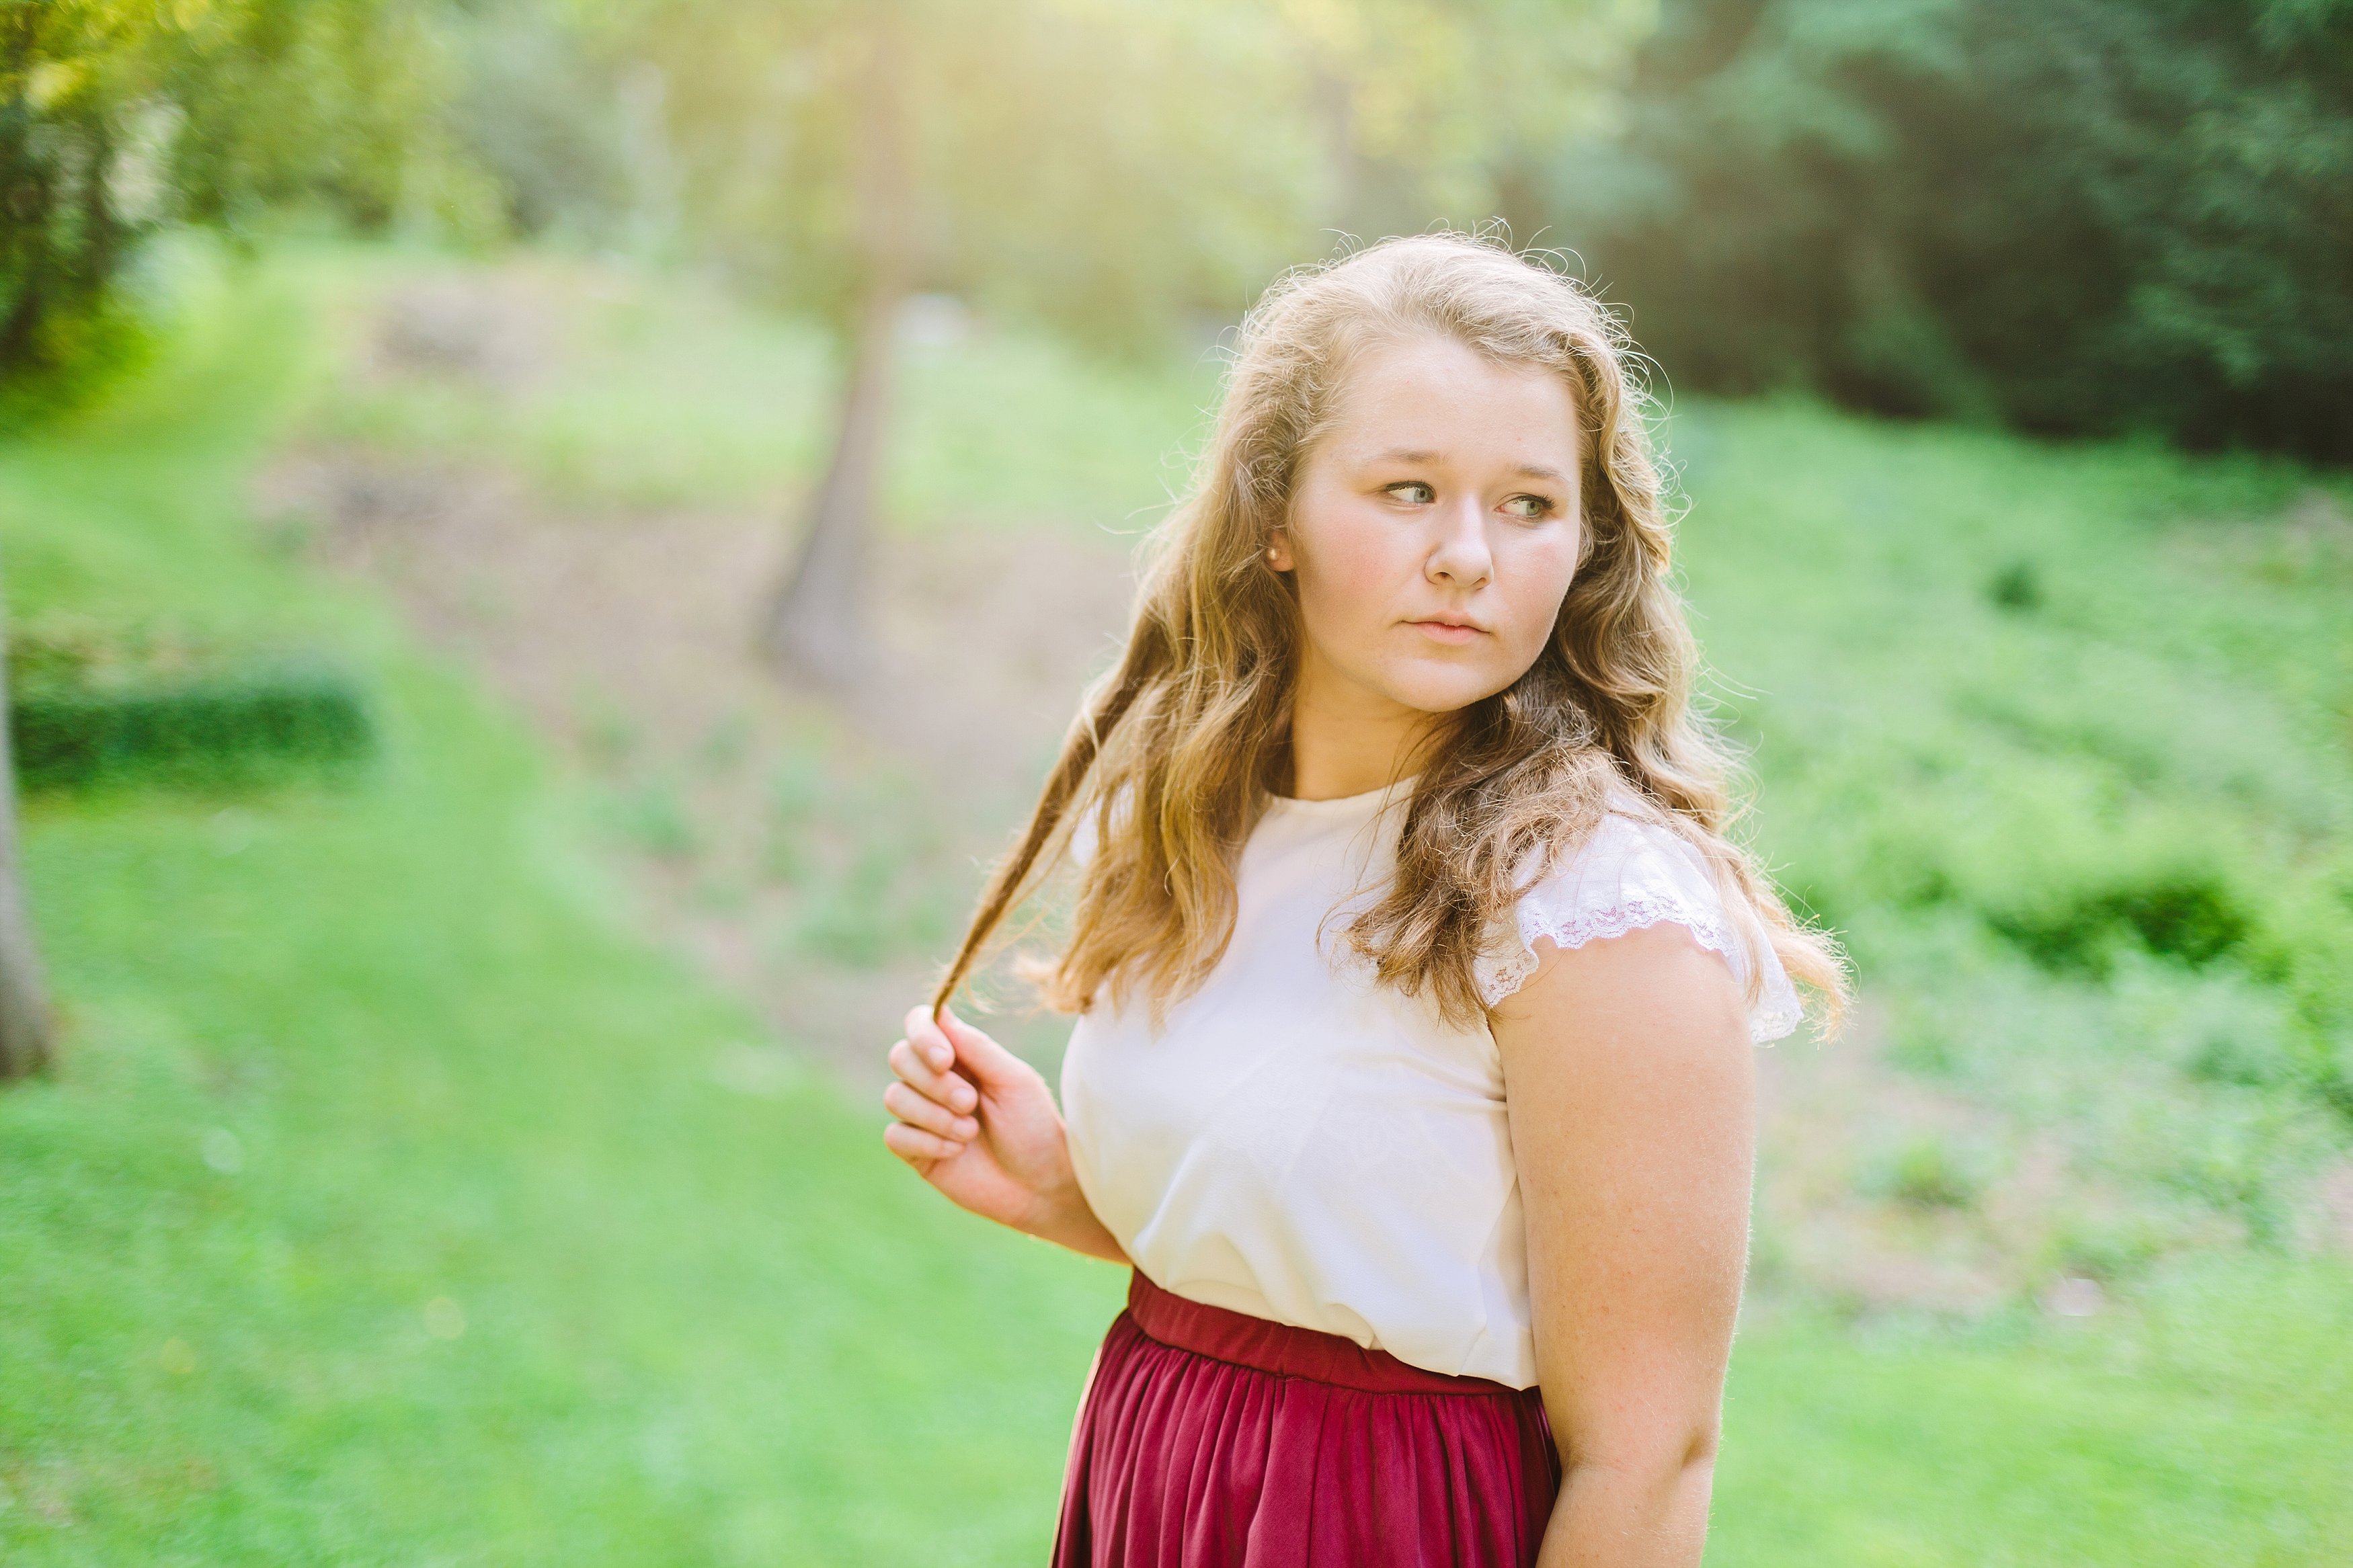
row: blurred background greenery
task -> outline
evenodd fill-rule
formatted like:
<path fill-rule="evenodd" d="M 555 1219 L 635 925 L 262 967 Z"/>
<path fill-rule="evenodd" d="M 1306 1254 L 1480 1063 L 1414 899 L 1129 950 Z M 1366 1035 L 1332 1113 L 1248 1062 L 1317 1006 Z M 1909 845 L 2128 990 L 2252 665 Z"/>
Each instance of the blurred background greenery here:
<path fill-rule="evenodd" d="M 1071 1409 L 1120 1278 L 947 1211 L 880 1148 L 880 1063 L 1121 623 L 1131 546 L 1182 484 L 1237 317 L 1270 276 L 1356 237 L 1499 221 L 1620 301 L 1651 359 L 1712 705 L 1752 754 L 1759 852 L 1856 955 L 1862 1021 L 1846 1040 L 1770 1049 L 1753 1283 L 1735 1366 L 1711 1561 L 1732 1564 L 2344 1563 L 2353 1531 L 2353 5 L 2338 0 L 0 0 L 0 544 L 27 942 L 1 934 L 0 1063 L 37 1070 L 0 1093 L 0 1553 L 12 1563 L 1021 1563 L 1044 1554 Z M 998 1028 L 1050 1069 L 1066 1026 L 1021 1013 L 1000 975 Z"/>

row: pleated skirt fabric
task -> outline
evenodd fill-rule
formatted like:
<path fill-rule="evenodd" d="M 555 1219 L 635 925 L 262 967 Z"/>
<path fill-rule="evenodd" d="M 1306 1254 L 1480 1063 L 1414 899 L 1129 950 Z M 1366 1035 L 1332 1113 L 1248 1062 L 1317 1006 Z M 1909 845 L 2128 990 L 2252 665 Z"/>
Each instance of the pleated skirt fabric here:
<path fill-rule="evenodd" d="M 1535 1562 L 1561 1476 L 1538 1391 L 1425 1371 L 1346 1340 L 1184 1300 L 1155 1286 L 1139 1272 L 1102 1347 L 1075 1430 L 1053 1558 L 1054 1568 L 1529 1568 Z"/>

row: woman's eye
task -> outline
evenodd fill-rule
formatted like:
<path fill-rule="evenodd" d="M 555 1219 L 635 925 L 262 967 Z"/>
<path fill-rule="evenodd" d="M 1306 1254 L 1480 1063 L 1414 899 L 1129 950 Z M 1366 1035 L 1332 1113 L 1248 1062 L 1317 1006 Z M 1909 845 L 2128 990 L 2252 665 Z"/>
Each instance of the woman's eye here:
<path fill-rule="evenodd" d="M 1550 501 L 1545 498 L 1532 495 L 1522 495 L 1512 498 L 1504 503 L 1506 510 L 1524 520 L 1535 521 L 1548 515 L 1552 510 Z"/>
<path fill-rule="evenodd" d="M 1404 481 L 1385 487 L 1387 492 L 1404 500 L 1420 504 L 1427 504 L 1435 499 L 1434 488 L 1421 481 Z"/>

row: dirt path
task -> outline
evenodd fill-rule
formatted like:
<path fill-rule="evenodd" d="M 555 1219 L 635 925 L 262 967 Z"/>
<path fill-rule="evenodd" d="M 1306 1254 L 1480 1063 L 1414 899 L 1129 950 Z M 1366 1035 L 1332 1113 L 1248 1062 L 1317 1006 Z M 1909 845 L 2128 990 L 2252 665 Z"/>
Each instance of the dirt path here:
<path fill-rule="evenodd" d="M 311 441 L 282 454 L 259 479 L 262 514 L 301 521 L 319 560 L 387 588 L 427 642 L 456 652 L 606 786 L 646 924 L 759 1006 L 780 1039 L 814 1053 L 863 1089 L 881 1081 L 881 1049 L 928 988 L 954 926 L 1050 762 L 1084 680 L 1113 653 L 1131 588 L 1127 552 L 1074 528 L 981 531 L 947 525 L 880 540 L 875 564 L 876 666 L 853 692 L 822 695 L 777 679 L 755 653 L 760 615 L 786 563 L 786 510 L 592 512 L 554 506 L 509 472 L 388 456 L 356 444 Z M 525 389 L 543 374 L 551 306 L 494 273 L 469 284 L 439 280 L 387 300 L 357 376 L 444 375 Z M 1049 1019 L 1008 1023 L 1008 1035 L 1050 1056 L 1067 1027 Z"/>

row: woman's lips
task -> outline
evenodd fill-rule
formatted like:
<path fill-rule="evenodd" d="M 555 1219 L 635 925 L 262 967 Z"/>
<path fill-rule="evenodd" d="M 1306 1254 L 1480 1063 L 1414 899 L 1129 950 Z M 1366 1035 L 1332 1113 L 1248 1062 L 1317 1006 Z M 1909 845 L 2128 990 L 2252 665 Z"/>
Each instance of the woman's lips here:
<path fill-rule="evenodd" d="M 1472 624 L 1438 619 L 1429 619 L 1407 623 L 1437 640 L 1451 644 L 1463 644 L 1485 635 L 1482 629 Z"/>

